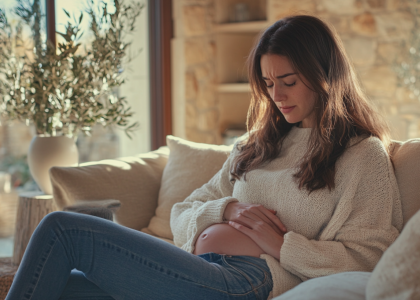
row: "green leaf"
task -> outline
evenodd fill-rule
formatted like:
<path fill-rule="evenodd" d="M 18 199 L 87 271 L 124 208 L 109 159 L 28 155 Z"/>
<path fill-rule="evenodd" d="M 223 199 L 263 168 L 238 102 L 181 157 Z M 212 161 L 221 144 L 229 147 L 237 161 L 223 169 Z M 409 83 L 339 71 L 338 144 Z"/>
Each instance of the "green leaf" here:
<path fill-rule="evenodd" d="M 64 13 L 70 18 L 70 15 L 66 9 L 63 9 Z"/>

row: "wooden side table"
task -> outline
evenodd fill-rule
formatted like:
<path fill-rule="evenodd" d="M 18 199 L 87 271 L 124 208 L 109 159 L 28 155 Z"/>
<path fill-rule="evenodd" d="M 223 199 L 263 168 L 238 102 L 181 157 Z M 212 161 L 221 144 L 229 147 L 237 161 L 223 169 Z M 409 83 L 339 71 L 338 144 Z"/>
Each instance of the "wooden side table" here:
<path fill-rule="evenodd" d="M 37 226 L 44 216 L 45 216 L 49 213 L 57 210 L 52 195 L 46 195 L 42 192 L 35 191 L 37 192 L 27 192 L 19 194 L 19 200 L 17 213 L 14 246 L 12 261 L 12 264 L 18 266 L 21 261 L 29 240 Z"/>

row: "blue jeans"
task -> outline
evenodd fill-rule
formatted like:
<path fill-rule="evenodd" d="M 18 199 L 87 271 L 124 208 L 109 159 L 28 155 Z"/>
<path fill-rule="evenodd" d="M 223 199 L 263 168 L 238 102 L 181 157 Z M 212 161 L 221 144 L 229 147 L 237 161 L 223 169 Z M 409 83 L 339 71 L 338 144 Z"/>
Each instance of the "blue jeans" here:
<path fill-rule="evenodd" d="M 13 300 L 90 299 L 100 300 L 127 299 L 266 299 L 272 288 L 272 280 L 269 269 L 265 261 L 259 258 L 247 256 L 232 256 L 209 253 L 196 256 L 165 242 L 141 232 L 127 228 L 107 220 L 96 217 L 68 212 L 53 212 L 45 217 L 40 223 L 31 238 L 6 300 Z"/>

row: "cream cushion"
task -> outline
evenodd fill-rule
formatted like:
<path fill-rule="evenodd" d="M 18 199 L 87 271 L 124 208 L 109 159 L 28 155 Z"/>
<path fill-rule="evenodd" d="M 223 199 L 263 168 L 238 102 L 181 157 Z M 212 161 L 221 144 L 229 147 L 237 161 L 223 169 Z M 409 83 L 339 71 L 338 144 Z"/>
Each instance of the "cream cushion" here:
<path fill-rule="evenodd" d="M 391 156 L 400 193 L 402 206 L 404 224 L 406 224 L 411 217 L 420 209 L 420 139 L 412 139 L 405 142 L 392 141 Z"/>
<path fill-rule="evenodd" d="M 367 282 L 372 273 L 369 272 L 345 272 L 311 279 L 299 284 L 298 286 L 275 298 L 272 300 L 294 300 L 298 299 L 313 300 L 365 300 L 365 291 Z"/>
<path fill-rule="evenodd" d="M 177 137 L 171 136 L 167 136 L 167 145 L 170 150 L 169 160 L 163 172 L 161 185 L 159 193 L 158 204 L 155 215 L 151 220 L 149 226 L 141 231 L 157 236 L 172 240 L 173 236 L 170 227 L 170 215 L 172 207 L 176 202 L 181 202 L 189 196 L 193 191 L 209 181 L 222 167 L 228 156 L 233 146 L 220 146 L 187 141 Z"/>
<path fill-rule="evenodd" d="M 368 282 L 366 292 L 366 299 L 371 300 L 381 299 L 384 300 L 409 300 L 420 299 L 420 210 L 408 221 L 401 234 L 393 244 L 387 249 L 375 268 Z"/>
<path fill-rule="evenodd" d="M 50 175 L 53 188 L 53 197 L 59 209 L 73 204 L 78 200 L 93 200 L 116 199 L 121 201 L 121 206 L 115 216 L 115 221 L 122 225 L 138 230 L 146 226 L 152 217 L 157 206 L 157 199 L 163 170 L 167 162 L 170 150 L 166 147 L 161 147 L 160 149 L 140 155 L 123 158 L 105 160 L 80 164 L 78 167 L 54 167 L 50 169 Z"/>

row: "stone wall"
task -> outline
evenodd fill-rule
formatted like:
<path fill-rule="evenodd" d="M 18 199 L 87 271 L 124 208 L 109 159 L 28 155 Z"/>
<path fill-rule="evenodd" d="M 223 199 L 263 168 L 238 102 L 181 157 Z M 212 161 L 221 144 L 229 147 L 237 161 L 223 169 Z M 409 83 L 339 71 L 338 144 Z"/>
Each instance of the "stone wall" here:
<path fill-rule="evenodd" d="M 420 104 L 418 100 L 412 98 L 405 87 L 400 86 L 395 69 L 409 51 L 406 46 L 411 36 L 414 24 L 414 17 L 411 8 L 415 0 L 309 0 L 302 1 L 283 0 L 271 0 L 268 19 L 274 21 L 287 15 L 301 12 L 311 14 L 319 17 L 333 25 L 341 38 L 348 54 L 351 59 L 362 86 L 371 101 L 375 103 L 380 111 L 387 119 L 390 125 L 393 139 L 402 140 L 410 138 L 420 137 L 419 123 L 420 111 Z"/>
<path fill-rule="evenodd" d="M 178 98 L 181 98 L 181 114 L 178 114 L 179 106 L 176 102 L 173 110 L 174 118 L 178 124 L 174 124 L 175 131 L 182 134 L 176 134 L 193 141 L 209 143 L 216 143 L 218 135 L 217 127 L 218 117 L 218 105 L 215 91 L 216 85 L 215 54 L 215 41 L 213 32 L 214 18 L 214 1 L 208 0 L 186 0 L 184 1 L 173 1 L 173 10 L 175 33 L 175 39 L 172 45 L 176 48 L 172 55 L 174 76 L 173 77 L 173 85 L 174 93 L 181 93 Z"/>
<path fill-rule="evenodd" d="M 267 0 L 267 20 L 271 23 L 287 15 L 303 13 L 318 16 L 334 27 L 342 39 L 347 52 L 352 61 L 363 88 L 371 101 L 375 103 L 380 111 L 388 119 L 394 139 L 403 140 L 410 138 L 420 137 L 420 102 L 412 98 L 406 87 L 400 85 L 394 67 L 400 63 L 407 52 L 407 47 L 414 24 L 414 17 L 410 8 L 415 0 Z M 220 106 L 217 100 L 215 70 L 215 50 L 217 46 L 214 29 L 215 22 L 218 18 L 214 15 L 216 0 L 173 0 L 175 32 L 174 44 L 175 74 L 173 84 L 175 89 L 173 100 L 175 109 L 174 114 L 174 134 L 199 142 L 220 142 L 219 122 Z M 241 2 L 236 0 L 225 0 L 234 3 Z"/>

